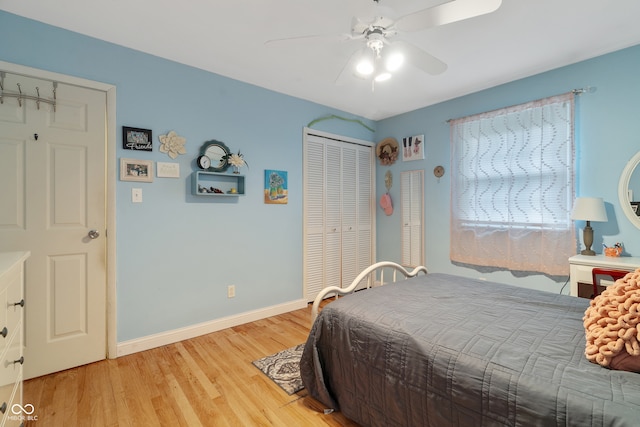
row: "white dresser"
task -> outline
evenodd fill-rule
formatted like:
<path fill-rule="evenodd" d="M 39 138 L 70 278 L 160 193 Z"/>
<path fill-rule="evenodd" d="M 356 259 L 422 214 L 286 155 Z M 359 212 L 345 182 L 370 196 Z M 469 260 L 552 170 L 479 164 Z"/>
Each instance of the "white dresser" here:
<path fill-rule="evenodd" d="M 640 267 L 640 257 L 608 257 L 602 254 L 593 256 L 576 255 L 569 258 L 570 268 L 570 295 L 575 296 L 579 296 L 579 284 L 583 286 L 588 284 L 592 286 L 592 268 L 601 268 L 618 270 L 633 271 Z M 606 284 L 607 282 L 603 280 L 601 283 Z"/>
<path fill-rule="evenodd" d="M 24 423 L 29 416 L 33 416 L 33 406 L 23 407 L 22 385 L 23 381 L 22 370 L 23 359 L 24 285 L 24 263 L 31 253 L 23 251 L 21 252 L 0 252 L 0 406 L 1 426 L 18 426 Z"/>

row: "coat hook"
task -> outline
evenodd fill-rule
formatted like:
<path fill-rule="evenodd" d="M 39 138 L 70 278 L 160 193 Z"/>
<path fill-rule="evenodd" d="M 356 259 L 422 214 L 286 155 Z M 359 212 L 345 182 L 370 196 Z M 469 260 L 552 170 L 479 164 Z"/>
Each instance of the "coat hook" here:
<path fill-rule="evenodd" d="M 37 142 L 39 135 L 36 133 L 34 133 L 34 137 Z"/>
<path fill-rule="evenodd" d="M 53 108 L 54 114 L 56 111 L 56 92 L 58 84 L 58 83 L 54 81 L 53 84 Z"/>
<path fill-rule="evenodd" d="M 22 107 L 21 102 L 22 93 L 21 89 L 21 85 L 18 83 L 17 83 L 19 94 L 19 96 L 17 98 L 19 106 L 20 107 Z"/>

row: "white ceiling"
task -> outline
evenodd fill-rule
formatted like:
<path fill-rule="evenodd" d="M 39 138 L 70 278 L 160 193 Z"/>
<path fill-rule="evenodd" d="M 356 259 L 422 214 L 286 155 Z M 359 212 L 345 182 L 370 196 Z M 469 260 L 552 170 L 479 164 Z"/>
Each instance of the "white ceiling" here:
<path fill-rule="evenodd" d="M 377 14 L 394 19 L 436 4 L 439 0 L 381 0 L 379 5 L 370 0 L 120 0 L 98 1 L 76 0 L 0 0 L 0 9 L 19 15 L 213 72 L 225 76 L 375 120 L 389 117 L 640 43 L 640 0 L 504 0 L 498 10 L 493 13 L 417 32 L 402 33 L 397 36 L 418 46 L 446 63 L 449 67 L 443 74 L 429 75 L 408 64 L 390 80 L 376 85 L 373 92 L 370 83 L 348 75 L 335 82 L 351 54 L 362 45 L 363 41 L 307 40 L 289 44 L 264 44 L 268 40 L 310 35 L 349 35 L 352 17 L 372 16 L 372 9 L 377 8 Z"/>

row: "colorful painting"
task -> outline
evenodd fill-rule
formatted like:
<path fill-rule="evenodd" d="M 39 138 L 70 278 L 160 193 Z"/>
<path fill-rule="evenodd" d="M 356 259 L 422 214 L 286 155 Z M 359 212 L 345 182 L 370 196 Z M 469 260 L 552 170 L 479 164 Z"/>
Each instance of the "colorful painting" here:
<path fill-rule="evenodd" d="M 402 157 L 402 161 L 421 160 L 425 158 L 424 149 L 424 135 L 417 135 L 416 136 L 406 137 L 403 138 Z"/>
<path fill-rule="evenodd" d="M 265 170 L 264 202 L 267 204 L 288 204 L 287 171 Z"/>

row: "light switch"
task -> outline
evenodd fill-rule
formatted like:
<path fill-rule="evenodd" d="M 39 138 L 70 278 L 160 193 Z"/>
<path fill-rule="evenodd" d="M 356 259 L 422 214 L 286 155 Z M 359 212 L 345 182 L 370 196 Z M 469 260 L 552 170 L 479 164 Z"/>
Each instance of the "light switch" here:
<path fill-rule="evenodd" d="M 142 203 L 143 199 L 142 198 L 142 189 L 140 188 L 132 188 L 132 192 L 131 194 L 133 203 Z"/>

